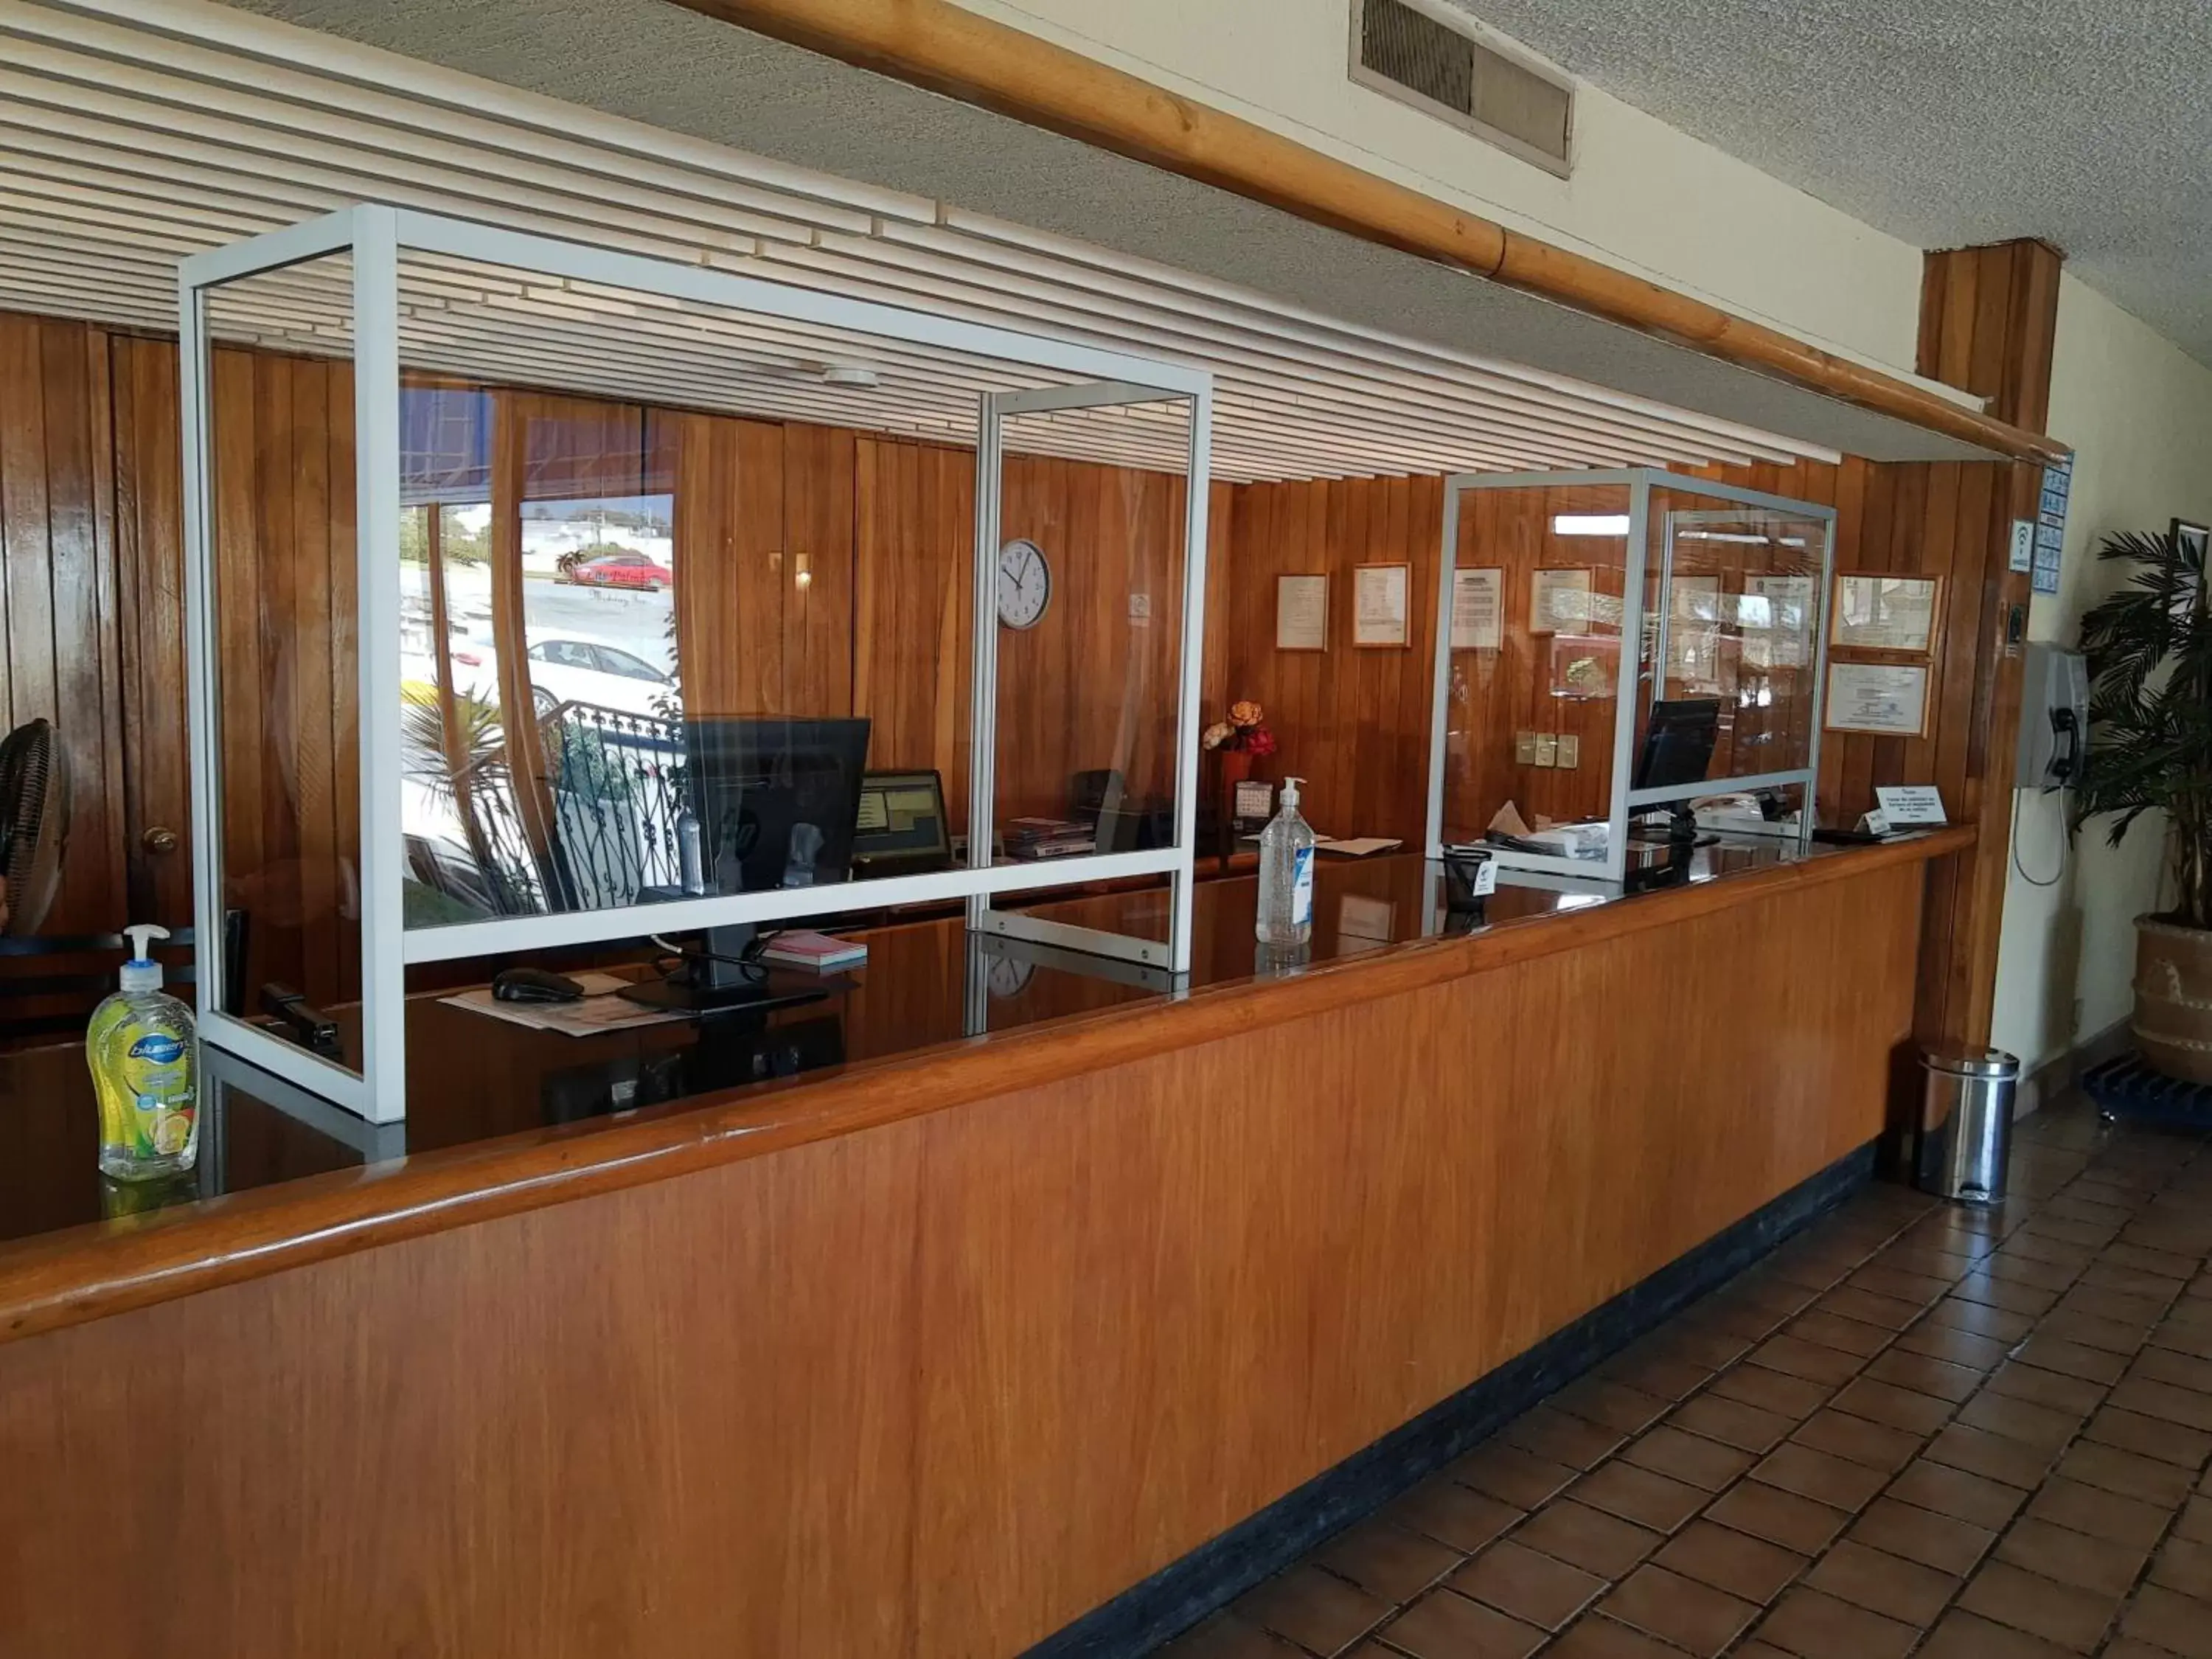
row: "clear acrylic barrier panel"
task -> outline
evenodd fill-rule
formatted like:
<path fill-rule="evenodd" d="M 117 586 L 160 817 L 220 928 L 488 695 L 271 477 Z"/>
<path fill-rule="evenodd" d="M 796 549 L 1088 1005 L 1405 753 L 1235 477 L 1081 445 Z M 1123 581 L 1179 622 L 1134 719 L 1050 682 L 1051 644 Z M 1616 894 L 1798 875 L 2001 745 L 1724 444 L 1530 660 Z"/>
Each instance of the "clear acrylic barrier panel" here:
<path fill-rule="evenodd" d="M 1178 768 L 1186 520 L 1192 412 L 1189 398 L 1139 396 L 1103 386 L 1090 406 L 1024 411 L 1014 398 L 997 424 L 999 490 L 994 590 L 995 747 L 991 781 L 996 859 L 1041 862 L 1076 852 L 1127 853 L 1175 848 L 1182 830 Z M 1143 935 L 1163 944 L 1168 937 L 1164 912 Z"/>
<path fill-rule="evenodd" d="M 683 990 L 721 994 L 726 964 L 751 975 L 757 930 L 849 921 L 911 904 L 968 903 L 1066 884 L 1170 878 L 1169 923 L 1159 937 L 1126 941 L 1141 964 L 1185 971 L 1209 382 L 1204 373 L 762 278 L 673 264 L 379 206 L 354 208 L 185 260 L 179 268 L 197 833 L 196 911 L 210 968 L 228 915 L 245 923 L 249 998 L 284 1013 L 265 1025 L 223 1018 L 204 1006 L 204 1032 L 289 1080 L 379 1121 L 404 1114 L 404 994 L 410 968 L 708 931 Z M 1099 504 L 1083 552 L 1066 555 L 1062 611 L 1081 637 L 1055 658 L 1010 669 L 1004 703 L 996 685 L 1002 415 L 1044 416 L 1015 439 L 1018 489 L 1046 470 L 1086 481 Z M 1089 846 L 1062 862 L 994 858 L 995 721 L 1060 708 L 1063 730 L 1016 731 L 1005 776 L 1036 814 L 1073 805 L 1079 773 L 1120 774 Z M 1147 623 L 1119 651 L 1099 647 L 1091 611 L 1109 602 L 1117 629 Z M 1024 536 L 1055 548 L 1073 518 L 1024 517 Z M 1036 780 L 1065 774 L 1063 803 Z"/>
<path fill-rule="evenodd" d="M 1638 684 L 1638 754 L 1664 749 L 1632 782 L 1640 793 L 1803 772 L 1814 763 L 1830 521 L 1808 511 L 1739 503 L 1675 487 L 1654 487 L 1651 495 L 1645 633 Z M 1653 702 L 1666 705 L 1659 725 L 1710 724 L 1710 750 L 1696 757 L 1664 731 L 1653 737 Z"/>
<path fill-rule="evenodd" d="M 363 979 L 352 258 L 338 252 L 234 280 L 205 290 L 203 317 L 208 346 L 201 439 L 204 459 L 205 617 L 212 763 L 202 784 L 216 820 L 199 854 L 212 886 L 213 913 L 238 918 L 248 1016 L 261 1016 L 282 999 L 301 1022 L 358 1007 Z M 300 1048 L 357 1078 L 364 1067 L 357 1020 L 333 1018 Z"/>
<path fill-rule="evenodd" d="M 1468 489 L 1460 495 L 1443 757 L 1443 840 L 1447 844 L 1480 841 L 1492 830 L 1528 841 L 1552 855 L 1593 861 L 1602 857 L 1613 787 L 1631 500 L 1628 483 L 1603 483 Z"/>
<path fill-rule="evenodd" d="M 956 867 L 969 829 L 976 447 L 981 397 L 1054 390 L 1075 378 L 844 328 L 405 249 L 399 258 L 404 892 L 410 929 L 842 884 Z M 1010 466 L 1011 538 L 1028 538 L 1051 593 L 1024 628 L 1002 623 L 1000 819 L 1066 815 L 1089 772 L 1122 772 L 1134 811 L 1097 849 L 1158 846 L 1157 811 L 1173 820 L 1182 491 L 1190 426 L 1188 401 L 1024 417 Z M 1137 617 L 1143 583 L 1158 580 L 1158 616 Z M 1110 629 L 1092 626 L 1110 595 Z"/>

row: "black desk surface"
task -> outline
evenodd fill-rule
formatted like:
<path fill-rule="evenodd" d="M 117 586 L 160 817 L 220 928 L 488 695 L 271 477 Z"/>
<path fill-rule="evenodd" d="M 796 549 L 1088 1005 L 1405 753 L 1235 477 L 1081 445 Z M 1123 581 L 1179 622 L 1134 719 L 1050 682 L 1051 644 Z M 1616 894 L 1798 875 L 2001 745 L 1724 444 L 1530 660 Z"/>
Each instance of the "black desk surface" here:
<path fill-rule="evenodd" d="M 1254 940 L 1256 878 L 1240 875 L 1199 884 L 1193 973 L 1181 993 L 1125 967 L 968 933 L 961 919 L 934 919 L 871 929 L 869 960 L 832 999 L 763 1016 L 726 1016 L 580 1037 L 533 1031 L 444 1003 L 441 992 L 410 998 L 407 1115 L 403 1124 L 367 1126 L 203 1048 L 203 1131 L 198 1170 L 167 1183 L 107 1182 L 98 1171 L 96 1112 L 81 1041 L 0 1054 L 0 1240 L 18 1239 L 156 1208 L 522 1132 L 572 1124 L 578 1133 L 646 1109 L 679 1109 L 684 1099 L 721 1098 L 754 1081 L 890 1060 L 927 1049 L 1276 974 L 1470 930 L 1471 919 L 1444 914 L 1437 867 L 1411 854 L 1322 861 L 1317 872 L 1315 935 L 1304 963 L 1273 963 Z M 1480 930 L 1511 927 L 1625 900 L 1619 889 L 1571 882 L 1567 891 L 1507 875 L 1488 902 Z M 1165 938 L 1168 892 L 1152 889 L 1060 898 L 1030 907 L 1031 915 Z M 1747 839 L 1699 851 L 1687 879 L 1698 883 L 1799 859 L 1795 845 Z"/>

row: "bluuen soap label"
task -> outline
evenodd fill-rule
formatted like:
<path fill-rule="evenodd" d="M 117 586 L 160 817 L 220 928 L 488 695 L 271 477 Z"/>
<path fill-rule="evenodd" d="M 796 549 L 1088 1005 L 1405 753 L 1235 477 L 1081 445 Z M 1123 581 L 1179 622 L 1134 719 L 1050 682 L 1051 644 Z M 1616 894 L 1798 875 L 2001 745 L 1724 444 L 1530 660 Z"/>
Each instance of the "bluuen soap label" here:
<path fill-rule="evenodd" d="M 1311 848 L 1304 848 L 1296 852 L 1292 882 L 1291 915 L 1293 925 L 1302 925 L 1310 922 L 1312 916 L 1315 850 Z"/>
<path fill-rule="evenodd" d="M 167 1158 L 181 1152 L 190 1140 L 196 1109 L 187 1044 L 173 1036 L 156 1031 L 137 1037 L 127 1049 L 123 1071 L 125 1085 L 132 1102 L 132 1138 L 138 1151 Z"/>

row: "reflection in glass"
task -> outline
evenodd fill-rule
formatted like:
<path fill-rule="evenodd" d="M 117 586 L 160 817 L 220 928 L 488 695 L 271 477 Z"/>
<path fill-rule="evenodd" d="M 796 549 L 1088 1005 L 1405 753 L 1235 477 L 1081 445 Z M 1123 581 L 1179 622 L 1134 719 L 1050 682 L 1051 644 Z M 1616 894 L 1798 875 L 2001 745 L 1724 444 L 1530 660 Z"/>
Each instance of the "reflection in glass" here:
<path fill-rule="evenodd" d="M 1555 857 L 1601 859 L 1613 782 L 1613 731 L 1623 670 L 1622 630 L 1631 491 L 1625 483 L 1472 488 L 1461 495 L 1455 583 L 1465 580 L 1468 617 L 1455 622 L 1449 661 L 1442 830 L 1444 843 L 1521 842 L 1521 851 Z"/>
<path fill-rule="evenodd" d="M 206 290 L 204 317 L 210 344 L 205 436 L 211 578 L 209 597 L 220 822 L 215 853 L 221 905 L 243 921 L 246 1011 L 258 1014 L 276 989 L 325 1012 L 359 998 L 362 967 L 354 397 L 349 257 L 316 258 Z"/>
<path fill-rule="evenodd" d="M 994 775 L 997 817 L 1008 855 L 1043 858 L 1069 848 L 1117 854 L 1170 847 L 1176 842 L 1181 596 L 1183 580 L 1188 402 L 1164 399 L 1084 410 L 1007 415 L 1002 425 L 997 605 L 997 743 Z M 1103 458 L 1093 462 L 1064 459 L 1070 441 L 1084 442 Z M 1130 432 L 1143 435 L 1143 447 L 1115 451 Z"/>
<path fill-rule="evenodd" d="M 1653 493 L 1653 522 L 1662 555 L 1648 575 L 1648 617 L 1641 704 L 1647 729 L 1651 702 L 1705 703 L 1712 708 L 1715 734 L 1707 779 L 1750 777 L 1803 769 L 1810 761 L 1827 526 L 1823 520 L 1789 512 L 1729 504 L 1676 489 Z"/>

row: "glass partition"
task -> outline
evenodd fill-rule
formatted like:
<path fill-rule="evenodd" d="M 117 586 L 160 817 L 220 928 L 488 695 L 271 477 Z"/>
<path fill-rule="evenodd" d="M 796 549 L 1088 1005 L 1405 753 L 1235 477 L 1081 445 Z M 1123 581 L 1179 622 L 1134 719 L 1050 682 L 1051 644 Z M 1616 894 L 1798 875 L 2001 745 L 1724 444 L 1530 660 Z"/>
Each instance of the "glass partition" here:
<path fill-rule="evenodd" d="M 971 780 L 972 811 L 991 825 L 994 864 L 1042 866 L 1074 854 L 1133 854 L 1187 847 L 1182 617 L 1193 444 L 1194 400 L 1111 383 L 995 396 L 986 401 L 980 532 L 997 550 L 989 572 L 992 611 L 978 659 L 994 706 L 992 763 Z M 985 929 L 1167 964 L 1173 906 L 1092 938 L 993 908 L 985 896 L 972 918 Z"/>
<path fill-rule="evenodd" d="M 1654 537 L 1662 556 L 1648 578 L 1647 642 L 1639 680 L 1639 755 L 1652 740 L 1654 702 L 1702 722 L 1710 704 L 1713 737 L 1710 750 L 1680 762 L 1667 775 L 1634 781 L 1631 806 L 1660 805 L 1686 798 L 1680 792 L 1705 784 L 1739 793 L 1797 780 L 1813 767 L 1818 724 L 1829 519 L 1808 508 L 1736 504 L 1705 493 L 1669 487 L 1651 492 Z"/>
<path fill-rule="evenodd" d="M 193 682 L 196 890 L 202 986 L 222 984 L 234 967 L 245 987 L 248 1019 L 270 1019 L 287 1036 L 276 1061 L 317 1089 L 359 1091 L 365 1065 L 361 1030 L 329 1014 L 360 1001 L 364 970 L 354 366 L 355 271 L 351 252 L 343 247 L 230 276 L 202 289 L 185 318 L 187 465 L 198 464 L 186 497 L 191 646 L 205 671 Z M 240 1022 L 203 1010 L 216 1036 Z M 220 960 L 231 950 L 243 951 L 241 965 Z"/>
<path fill-rule="evenodd" d="M 1134 937 L 1062 931 L 1046 942 L 1187 972 L 1197 667 L 1210 383 L 1204 373 L 745 277 L 368 206 L 185 262 L 185 311 L 263 353 L 242 368 L 201 362 L 194 393 L 223 411 L 204 456 L 209 624 L 195 636 L 196 742 L 220 798 L 201 908 L 246 911 L 254 974 L 360 1012 L 334 1024 L 340 1092 L 357 1110 L 386 1111 L 404 1053 L 396 1012 L 406 966 L 706 930 L 697 960 L 750 967 L 765 930 L 951 901 L 995 931 L 992 896 L 1132 876 L 1169 879 L 1164 922 Z M 297 1054 L 248 1056 L 299 1077 Z"/>
<path fill-rule="evenodd" d="M 1431 783 L 1430 850 L 1480 842 L 1507 866 L 1617 880 L 1715 827 L 1809 836 L 1808 795 L 1817 769 L 1833 510 L 1724 484 L 1636 469 L 1631 471 L 1462 477 L 1448 481 L 1436 675 Z"/>
<path fill-rule="evenodd" d="M 1633 536 L 1635 492 L 1627 475 L 1560 475 L 1453 480 L 1448 495 L 1446 577 L 1437 603 L 1449 626 L 1439 630 L 1441 748 L 1431 770 L 1436 807 L 1431 846 L 1486 842 L 1505 861 L 1527 867 L 1601 873 L 1608 860 L 1625 661 L 1632 697 L 1635 652 L 1623 647 L 1638 626 L 1633 612 L 1642 595 L 1640 544 Z"/>

